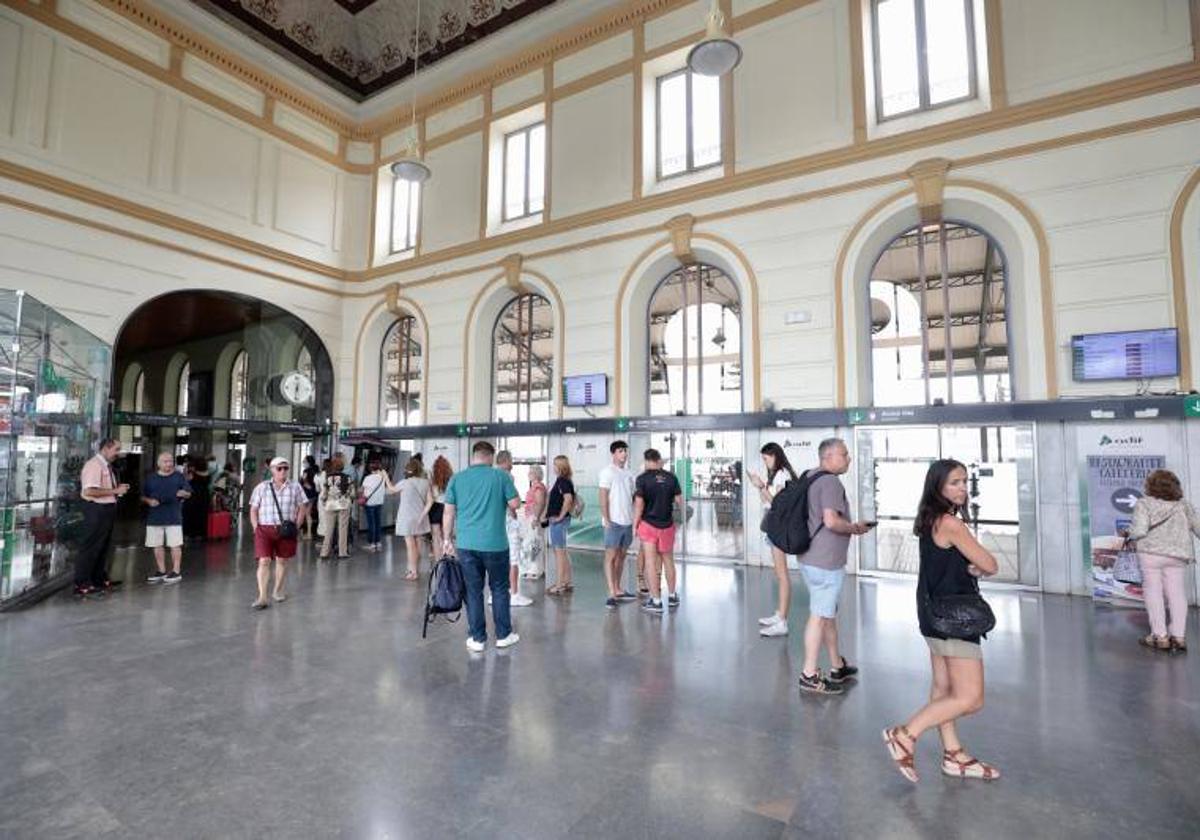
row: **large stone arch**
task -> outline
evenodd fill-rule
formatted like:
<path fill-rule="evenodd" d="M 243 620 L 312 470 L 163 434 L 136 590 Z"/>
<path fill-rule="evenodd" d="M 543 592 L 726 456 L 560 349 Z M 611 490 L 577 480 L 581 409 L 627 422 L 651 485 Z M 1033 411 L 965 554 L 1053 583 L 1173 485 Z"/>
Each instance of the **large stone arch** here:
<path fill-rule="evenodd" d="M 387 299 L 378 302 L 369 310 L 360 327 L 355 347 L 355 370 L 354 395 L 352 405 L 355 419 L 366 426 L 380 423 L 379 409 L 381 382 L 381 354 L 383 341 L 390 327 L 403 315 L 412 315 L 416 320 L 422 352 L 422 388 L 420 418 L 421 424 L 428 423 L 429 358 L 430 354 L 428 321 L 422 308 L 413 300 L 401 294 L 394 294 Z"/>
<path fill-rule="evenodd" d="M 1000 188 L 977 180 L 947 179 L 942 205 L 942 217 L 978 228 L 992 238 L 1004 256 L 1008 288 L 1010 365 L 1014 394 L 1022 400 L 1055 398 L 1058 392 L 1057 355 L 1053 325 L 1053 307 L 1047 238 L 1039 221 L 1023 202 Z M 880 255 L 893 239 L 921 222 L 916 193 L 905 190 L 882 199 L 857 222 L 841 249 L 836 265 L 835 321 L 839 358 L 837 405 L 870 405 L 873 397 L 870 373 L 869 278 Z"/>
<path fill-rule="evenodd" d="M 682 265 L 670 237 L 648 246 L 627 271 L 616 296 L 615 327 L 616 369 L 615 410 L 618 415 L 642 416 L 648 413 L 648 376 L 649 360 L 647 312 L 652 295 L 664 278 Z M 728 276 L 735 283 L 742 306 L 742 323 L 743 411 L 758 411 L 761 403 L 760 332 L 759 296 L 756 276 L 747 258 L 736 245 L 714 234 L 696 231 L 690 235 L 690 255 L 697 262 L 712 265 Z"/>
<path fill-rule="evenodd" d="M 1180 389 L 1188 392 L 1195 387 L 1195 372 L 1200 366 L 1200 342 L 1192 342 L 1190 334 L 1190 324 L 1200 324 L 1200 169 L 1196 169 L 1187 179 L 1176 198 L 1170 221 L 1170 249 L 1175 323 L 1179 331 L 1181 364 Z"/>

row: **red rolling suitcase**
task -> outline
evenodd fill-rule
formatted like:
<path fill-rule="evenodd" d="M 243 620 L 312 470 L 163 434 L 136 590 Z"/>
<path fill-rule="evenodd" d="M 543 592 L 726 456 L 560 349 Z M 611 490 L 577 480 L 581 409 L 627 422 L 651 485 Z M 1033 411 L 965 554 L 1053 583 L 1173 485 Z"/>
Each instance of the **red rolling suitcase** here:
<path fill-rule="evenodd" d="M 225 511 L 216 511 L 208 513 L 207 526 L 207 538 L 211 540 L 214 539 L 228 539 L 231 537 L 232 525 L 232 516 L 231 512 Z"/>

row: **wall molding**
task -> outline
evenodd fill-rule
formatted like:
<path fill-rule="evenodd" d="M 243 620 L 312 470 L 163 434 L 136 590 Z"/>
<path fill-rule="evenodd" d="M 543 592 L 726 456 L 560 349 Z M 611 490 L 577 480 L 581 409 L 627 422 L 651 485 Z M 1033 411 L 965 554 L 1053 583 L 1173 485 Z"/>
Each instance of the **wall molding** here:
<path fill-rule="evenodd" d="M 1187 272 L 1184 257 L 1184 218 L 1190 202 L 1200 186 L 1200 169 L 1196 169 L 1185 182 L 1173 206 L 1170 219 L 1169 240 L 1170 262 L 1175 320 L 1179 332 L 1180 374 L 1180 391 L 1190 391 L 1193 387 L 1190 328 L 1188 306 Z"/>

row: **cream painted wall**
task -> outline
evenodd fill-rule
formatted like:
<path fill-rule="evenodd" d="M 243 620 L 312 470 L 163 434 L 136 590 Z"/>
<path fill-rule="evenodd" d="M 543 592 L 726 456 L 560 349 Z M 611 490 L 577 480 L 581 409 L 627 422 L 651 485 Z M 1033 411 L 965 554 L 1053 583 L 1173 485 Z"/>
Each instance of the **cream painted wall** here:
<path fill-rule="evenodd" d="M 0 158 L 261 244 L 340 268 L 363 268 L 366 264 L 365 240 L 355 232 L 367 225 L 369 176 L 348 174 L 329 163 L 15 12 L 0 6 Z M 64 7 L 125 47 L 165 56 L 167 43 L 92 4 L 78 1 Z M 241 107 L 253 106 L 257 101 L 237 82 L 195 58 L 184 64 L 189 80 Z M 309 142 L 337 151 L 337 134 L 280 105 L 275 121 Z M 149 50 L 157 40 L 163 50 Z"/>
<path fill-rule="evenodd" d="M 551 182 L 553 186 L 553 212 L 556 217 L 566 216 L 628 200 L 633 179 L 633 78 L 628 75 L 554 102 L 551 138 Z M 607 173 L 602 182 L 594 176 L 597 171 Z M 597 113 L 605 116 L 600 121 L 593 118 Z"/>
<path fill-rule="evenodd" d="M 421 241 L 423 250 L 429 251 L 473 240 L 478 237 L 482 197 L 481 187 L 482 171 L 483 135 L 475 133 L 429 151 L 424 158 L 436 175 L 422 187 L 422 222 Z"/>

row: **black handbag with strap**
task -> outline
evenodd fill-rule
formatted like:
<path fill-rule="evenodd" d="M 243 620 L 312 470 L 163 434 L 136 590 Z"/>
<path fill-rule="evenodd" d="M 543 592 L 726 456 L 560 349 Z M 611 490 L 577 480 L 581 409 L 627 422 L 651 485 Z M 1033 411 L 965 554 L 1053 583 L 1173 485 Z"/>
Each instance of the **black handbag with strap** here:
<path fill-rule="evenodd" d="M 280 538 L 289 540 L 298 538 L 299 532 L 297 523 L 293 520 L 284 519 L 280 504 L 274 488 L 273 483 L 268 483 L 269 489 L 272 495 L 280 522 L 278 526 L 278 534 Z"/>

